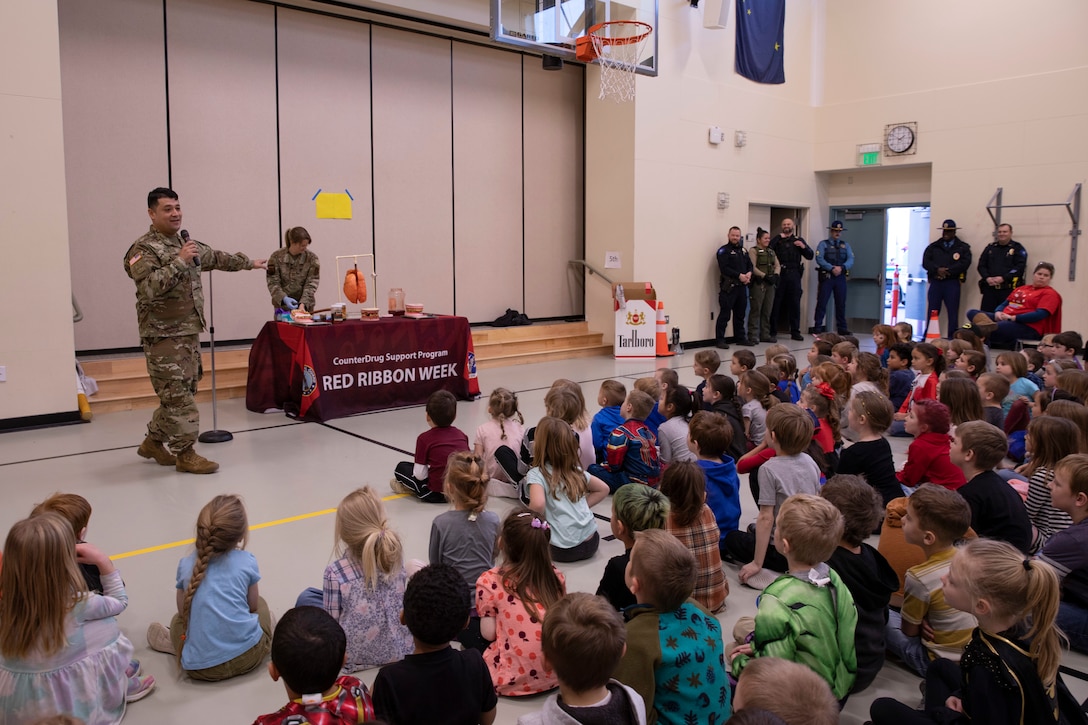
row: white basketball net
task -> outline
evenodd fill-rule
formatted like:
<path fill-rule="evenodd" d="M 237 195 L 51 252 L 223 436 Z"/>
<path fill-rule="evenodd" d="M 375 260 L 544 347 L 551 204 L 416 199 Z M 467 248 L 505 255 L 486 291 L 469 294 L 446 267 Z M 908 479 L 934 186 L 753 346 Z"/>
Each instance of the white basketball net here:
<path fill-rule="evenodd" d="M 629 102 L 634 100 L 636 92 L 636 72 L 644 43 L 649 36 L 650 26 L 637 22 L 617 22 L 607 24 L 590 34 L 600 69 L 600 99 L 608 98 L 618 102 Z"/>

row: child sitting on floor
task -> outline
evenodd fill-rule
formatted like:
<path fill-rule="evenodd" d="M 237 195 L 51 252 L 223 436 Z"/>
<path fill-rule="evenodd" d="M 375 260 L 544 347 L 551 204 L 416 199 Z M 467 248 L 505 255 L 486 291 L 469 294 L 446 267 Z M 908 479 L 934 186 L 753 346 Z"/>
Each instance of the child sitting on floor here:
<path fill-rule="evenodd" d="M 756 523 L 746 531 L 732 530 L 725 534 L 723 554 L 744 565 L 738 574 L 739 581 L 760 589 L 774 579 L 774 572 L 786 571 L 788 563 L 783 554 L 774 546 L 772 534 L 777 515 L 784 501 L 795 493 L 818 494 L 820 482 L 820 470 L 814 461 L 804 452 L 812 438 L 814 425 L 808 413 L 795 405 L 783 404 L 772 409 L 767 418 L 769 442 L 776 455 L 762 465 L 759 476 L 758 515 Z"/>
<path fill-rule="evenodd" d="M 562 723 L 608 723 L 612 725 L 645 725 L 645 705 L 640 695 L 633 689 L 612 678 L 611 674 L 625 651 L 626 631 L 620 615 L 599 598 L 586 593 L 576 592 L 568 595 L 552 606 L 544 623 L 541 644 L 545 663 L 555 670 L 560 692 L 545 699 L 541 712 L 520 716 L 517 725 L 554 725 Z"/>
<path fill-rule="evenodd" d="M 443 504 L 448 502 L 443 493 L 443 485 L 446 461 L 452 453 L 470 450 L 467 435 L 453 425 L 457 411 L 457 401 L 453 394 L 442 389 L 431 394 L 426 405 L 426 418 L 429 429 L 417 437 L 413 462 L 402 462 L 397 464 L 394 477 L 389 484 L 395 493 L 408 493 L 425 502 Z"/>
<path fill-rule="evenodd" d="M 490 672 L 479 651 L 473 648 L 454 650 L 449 644 L 468 624 L 470 606 L 461 575 L 454 568 L 446 565 L 429 565 L 421 569 L 408 581 L 404 596 L 401 618 L 413 636 L 415 650 L 401 661 L 382 667 L 374 680 L 373 699 L 377 719 L 392 725 L 411 725 L 435 722 L 492 724 L 495 720 L 497 697 Z M 429 683 L 428 696 L 421 696 L 420 683 Z"/>
<path fill-rule="evenodd" d="M 821 497 L 831 502 L 843 514 L 844 526 L 842 539 L 826 562 L 841 578 L 851 593 L 858 611 L 858 622 L 855 632 L 855 648 L 857 660 L 857 676 L 852 692 L 860 692 L 869 686 L 883 666 L 885 659 L 885 635 L 890 597 L 899 587 L 899 578 L 885 558 L 875 548 L 863 542 L 878 525 L 884 509 L 880 496 L 860 475 L 836 475 L 830 479 L 820 492 Z"/>
<path fill-rule="evenodd" d="M 331 725 L 356 725 L 373 719 L 375 714 L 371 697 L 365 685 L 355 677 L 340 674 L 346 651 L 346 636 L 337 622 L 322 609 L 310 605 L 289 609 L 277 624 L 273 637 L 269 673 L 273 681 L 283 680 L 289 703 L 276 712 L 258 717 L 252 725 L 293 725 L 297 723 L 319 722 Z"/>
<path fill-rule="evenodd" d="M 677 539 L 666 531 L 648 530 L 637 535 L 627 573 L 628 586 L 639 602 L 627 610 L 627 650 L 612 675 L 639 693 L 646 704 L 648 720 L 670 725 L 691 722 L 710 722 L 712 717 L 725 718 L 731 713 L 731 694 L 724 663 L 724 650 L 720 625 L 716 618 L 690 598 L 695 584 L 697 566 L 694 555 Z"/>
<path fill-rule="evenodd" d="M 907 495 L 922 482 L 932 482 L 954 491 L 966 482 L 962 471 L 949 460 L 949 447 L 950 414 L 947 407 L 937 400 L 917 400 L 910 409 L 905 422 L 905 430 L 916 439 L 908 446 L 907 460 L 897 477 Z"/>
<path fill-rule="evenodd" d="M 640 483 L 657 487 L 661 475 L 656 437 L 645 423 L 645 419 L 653 409 L 654 401 L 647 393 L 633 389 L 628 395 L 621 409 L 625 421 L 613 430 L 609 436 L 603 462 L 590 467 L 589 473 L 603 481 L 613 493 L 621 486 L 630 483 Z"/>
<path fill-rule="evenodd" d="M 666 529 L 688 547 L 696 557 L 698 567 L 696 583 L 692 597 L 712 613 L 724 610 L 729 588 L 723 572 L 719 550 L 720 532 L 712 510 L 706 504 L 706 479 L 701 467 L 693 462 L 681 462 L 669 468 L 663 477 L 660 492 L 669 498 L 670 508 Z"/>
<path fill-rule="evenodd" d="M 975 624 L 974 616 L 949 606 L 943 591 L 943 583 L 955 551 L 952 544 L 967 533 L 971 518 L 970 507 L 958 493 L 930 484 L 923 484 L 906 501 L 906 512 L 902 521 L 903 535 L 907 543 L 922 548 L 926 558 L 924 562 L 910 568 L 904 578 L 904 595 L 901 612 L 890 611 L 886 633 L 888 651 L 897 656 L 907 667 L 923 677 L 931 662 L 939 658 L 958 660 Z M 922 620 L 928 621 L 934 635 L 932 640 L 923 638 Z"/>
<path fill-rule="evenodd" d="M 619 611 L 636 603 L 636 599 L 627 587 L 625 580 L 625 574 L 635 536 L 640 531 L 665 528 L 671 507 L 670 499 L 661 491 L 643 485 L 627 485 L 617 490 L 612 499 L 611 532 L 625 547 L 624 554 L 611 558 L 607 563 L 596 594 L 605 598 Z"/>
<path fill-rule="evenodd" d="M 614 429 L 623 423 L 624 419 L 621 411 L 621 407 L 626 399 L 627 393 L 625 386 L 620 382 L 615 380 L 605 380 L 601 385 L 598 397 L 598 403 L 601 408 L 593 417 L 591 425 L 593 447 L 596 455 L 596 463 L 602 463 L 605 459 L 605 451 L 609 437 Z"/>
<path fill-rule="evenodd" d="M 779 657 L 804 664 L 826 680 L 837 700 L 844 701 L 854 684 L 856 676 L 855 632 L 858 614 L 850 591 L 826 562 L 840 541 L 844 528 L 843 517 L 830 502 L 809 494 L 790 496 L 782 505 L 777 517 L 775 540 L 788 563 L 788 571 L 765 588 L 760 598 L 750 637 L 731 651 L 730 656 L 732 674 L 738 678 L 752 659 L 766 656 Z M 744 626 L 739 624 L 733 634 L 740 634 Z"/>

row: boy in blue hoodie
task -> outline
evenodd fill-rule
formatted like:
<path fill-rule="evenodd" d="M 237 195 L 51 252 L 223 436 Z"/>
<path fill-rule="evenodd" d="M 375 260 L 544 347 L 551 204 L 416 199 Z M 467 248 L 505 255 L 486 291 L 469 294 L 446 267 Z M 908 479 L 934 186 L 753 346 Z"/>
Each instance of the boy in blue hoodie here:
<path fill-rule="evenodd" d="M 597 464 L 605 462 L 605 452 L 611 432 L 623 424 L 624 419 L 620 409 L 627 396 L 626 388 L 621 382 L 609 379 L 602 382 L 599 393 L 598 403 L 602 408 L 594 415 L 591 425 L 592 440 Z"/>
<path fill-rule="evenodd" d="M 733 459 L 725 454 L 733 438 L 733 429 L 722 414 L 700 410 L 689 423 L 688 447 L 697 456 L 697 462 L 706 475 L 706 503 L 714 513 L 720 532 L 720 546 L 726 533 L 736 530 L 740 516 L 739 479 Z"/>

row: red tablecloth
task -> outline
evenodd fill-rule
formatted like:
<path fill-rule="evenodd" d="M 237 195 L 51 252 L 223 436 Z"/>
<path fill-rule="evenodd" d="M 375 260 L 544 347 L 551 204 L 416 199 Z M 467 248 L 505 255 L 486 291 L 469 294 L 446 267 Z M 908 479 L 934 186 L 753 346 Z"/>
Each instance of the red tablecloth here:
<path fill-rule="evenodd" d="M 249 359 L 246 408 L 257 413 L 278 407 L 304 420 L 323 421 L 371 410 L 422 404 L 437 390 L 447 390 L 464 401 L 479 396 L 474 350 L 467 318 L 445 316 L 421 319 L 385 318 L 375 321 L 350 320 L 329 325 L 301 326 L 268 321 L 254 342 Z"/>

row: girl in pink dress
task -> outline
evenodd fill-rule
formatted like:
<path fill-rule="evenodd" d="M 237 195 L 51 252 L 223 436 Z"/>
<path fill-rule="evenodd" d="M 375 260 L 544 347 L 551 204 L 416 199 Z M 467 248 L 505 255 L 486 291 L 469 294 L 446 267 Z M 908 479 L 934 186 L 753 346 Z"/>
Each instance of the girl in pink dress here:
<path fill-rule="evenodd" d="M 503 558 L 502 564 L 483 573 L 476 584 L 476 606 L 480 619 L 481 635 L 492 642 L 484 654 L 497 694 L 507 696 L 530 695 L 550 690 L 558 686 L 555 674 L 544 664 L 541 647 L 542 623 L 547 609 L 566 594 L 564 576 L 553 566 L 550 555 L 550 524 L 529 509 L 521 507 L 512 510 L 504 520 L 499 545 Z"/>

